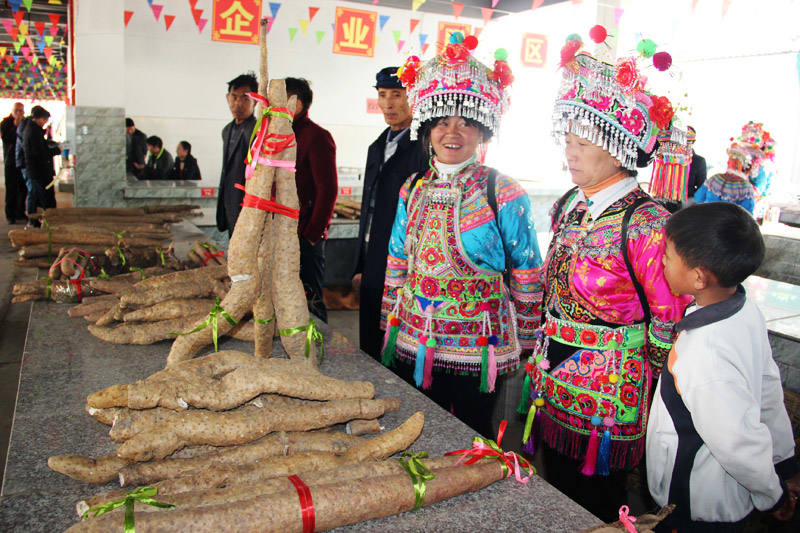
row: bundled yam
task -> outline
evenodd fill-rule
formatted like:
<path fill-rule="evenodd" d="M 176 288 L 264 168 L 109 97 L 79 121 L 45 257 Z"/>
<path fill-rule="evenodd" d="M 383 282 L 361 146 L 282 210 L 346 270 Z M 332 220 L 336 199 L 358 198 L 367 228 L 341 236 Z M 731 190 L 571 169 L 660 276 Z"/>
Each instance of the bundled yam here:
<path fill-rule="evenodd" d="M 205 314 L 194 314 L 174 319 L 148 323 L 126 324 L 110 327 L 94 324 L 88 326 L 89 332 L 96 337 L 107 342 L 118 344 L 151 344 L 163 340 L 175 338 L 175 333 L 185 331 L 198 321 Z M 107 312 L 98 322 L 108 316 Z M 108 312 L 114 312 L 118 308 L 113 308 Z"/>
<path fill-rule="evenodd" d="M 110 454 L 95 459 L 79 455 L 62 455 L 50 457 L 48 461 L 48 467 L 73 479 L 88 483 L 106 483 L 117 479 L 119 471 L 130 462 L 120 458 L 115 454 Z"/>
<path fill-rule="evenodd" d="M 347 434 L 352 435 L 377 434 L 383 430 L 376 418 L 371 420 L 353 420 L 347 423 L 345 430 Z"/>
<path fill-rule="evenodd" d="M 176 299 L 199 298 L 205 298 L 209 296 L 213 296 L 216 289 L 214 283 L 202 284 L 194 282 L 181 282 L 164 286 L 157 290 L 133 290 L 125 293 L 120 296 L 120 305 L 123 307 L 133 307 L 152 306 L 158 303 Z"/>
<path fill-rule="evenodd" d="M 226 265 L 227 262 L 224 256 L 224 250 L 220 250 L 213 244 L 202 241 L 195 241 L 192 248 L 188 254 L 190 260 L 198 266 L 215 265 Z"/>
<path fill-rule="evenodd" d="M 377 400 L 354 399 L 341 399 L 289 409 L 271 408 L 260 408 L 250 405 L 242 407 L 233 412 L 217 412 L 201 410 L 191 410 L 183 412 L 173 419 L 168 427 L 162 426 L 140 432 L 120 446 L 118 454 L 121 458 L 134 461 L 145 461 L 156 458 L 160 459 L 186 446 L 205 444 L 216 446 L 228 446 L 249 443 L 275 430 L 302 431 L 324 427 L 358 418 L 376 418 L 399 407 L 399 399 L 386 398 Z"/>
<path fill-rule="evenodd" d="M 25 282 L 17 283 L 13 286 L 12 291 L 13 296 L 12 303 L 19 303 L 29 301 L 50 299 L 50 300 L 61 303 L 76 303 L 81 302 L 83 297 L 91 296 L 95 296 L 102 293 L 91 287 L 86 279 L 80 280 L 59 280 L 41 279 L 31 282 Z"/>
<path fill-rule="evenodd" d="M 160 240 L 137 238 L 119 238 L 114 235 L 108 234 L 37 230 L 31 229 L 15 229 L 9 231 L 8 235 L 13 247 L 19 247 L 37 244 L 47 244 L 51 242 L 55 244 L 69 244 L 74 246 L 93 245 L 115 246 L 123 243 L 128 246 L 135 247 L 156 247 L 162 244 Z"/>
<path fill-rule="evenodd" d="M 258 267 L 261 274 L 259 292 L 253 306 L 254 328 L 254 356 L 259 357 L 269 357 L 272 353 L 275 330 L 275 311 L 272 299 L 272 251 L 275 239 L 265 237 L 271 234 L 272 218 L 268 216 L 265 221 L 264 236 L 261 241 L 258 257 Z"/>
<path fill-rule="evenodd" d="M 208 266 L 200 268 L 186 270 L 182 270 L 157 276 L 149 277 L 136 283 L 132 289 L 137 292 L 159 292 L 172 285 L 179 283 L 210 284 L 214 280 L 220 280 L 227 277 L 227 269 L 223 266 Z"/>
<path fill-rule="evenodd" d="M 180 270 L 182 270 L 172 263 L 170 266 L 160 266 L 146 267 L 142 269 L 131 272 L 118 274 L 111 276 L 107 279 L 95 279 L 89 281 L 92 287 L 107 293 L 116 293 L 128 289 L 132 289 L 135 284 L 141 281 L 154 277 L 160 276 Z"/>
<path fill-rule="evenodd" d="M 137 217 L 148 214 L 157 214 L 161 213 L 174 214 L 188 214 L 195 210 L 200 209 L 200 206 L 187 204 L 164 204 L 160 205 L 153 205 L 134 207 L 72 207 L 50 208 L 38 212 L 42 218 L 64 216 L 86 217 L 89 216 L 104 216 L 111 217 L 116 216 Z"/>
<path fill-rule="evenodd" d="M 198 315 L 207 314 L 215 302 L 210 299 L 173 299 L 156 304 L 152 306 L 130 311 L 124 314 L 122 318 L 124 322 L 155 322 L 165 320 L 180 318 L 192 315 Z"/>
<path fill-rule="evenodd" d="M 46 257 L 51 256 L 55 253 L 53 247 L 46 244 L 25 246 L 19 249 L 18 254 L 19 258 L 24 259 Z M 92 255 L 100 255 L 104 253 L 106 248 L 105 246 L 84 246 L 80 248 L 85 252 Z"/>
<path fill-rule="evenodd" d="M 116 385 L 90 395 L 87 400 L 89 405 L 96 408 L 117 407 L 129 407 L 133 409 L 144 409 L 160 406 L 178 410 L 191 406 L 201 408 L 220 410 L 233 408 L 264 393 L 280 394 L 310 400 L 365 399 L 374 397 L 374 386 L 370 382 L 344 381 L 323 375 L 298 362 L 281 359 L 260 359 L 241 352 L 231 351 L 220 351 L 164 369 L 142 380 L 126 385 Z M 355 418 L 375 418 L 354 416 L 343 421 Z"/>

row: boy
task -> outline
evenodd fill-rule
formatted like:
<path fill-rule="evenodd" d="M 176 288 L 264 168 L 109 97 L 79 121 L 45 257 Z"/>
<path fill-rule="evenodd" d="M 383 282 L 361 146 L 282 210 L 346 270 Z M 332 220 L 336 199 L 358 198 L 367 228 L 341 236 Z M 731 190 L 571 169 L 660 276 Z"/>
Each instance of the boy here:
<path fill-rule="evenodd" d="M 778 368 L 772 358 L 764 318 L 755 304 L 747 298 L 740 283 L 756 270 L 762 261 L 766 250 L 757 224 L 743 208 L 729 203 L 710 203 L 692 206 L 673 214 L 666 226 L 665 277 L 673 292 L 692 295 L 696 299 L 676 327 L 678 334 L 654 395 L 645 441 L 649 490 L 658 505 L 676 504 L 675 510 L 655 531 L 735 531 L 743 529 L 745 517 L 755 508 L 772 512 L 782 521 L 791 518 L 800 488 L 800 469 L 795 461 L 792 431 L 784 405 Z"/>

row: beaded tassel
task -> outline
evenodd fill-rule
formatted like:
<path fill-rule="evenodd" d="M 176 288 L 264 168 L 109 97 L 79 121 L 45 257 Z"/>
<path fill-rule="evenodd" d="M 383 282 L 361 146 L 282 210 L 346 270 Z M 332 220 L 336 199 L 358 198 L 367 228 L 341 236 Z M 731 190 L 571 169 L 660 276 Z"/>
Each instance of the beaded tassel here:
<path fill-rule="evenodd" d="M 396 301 L 392 311 L 387 317 L 387 329 L 385 333 L 381 360 L 382 364 L 388 367 L 393 367 L 396 345 L 400 322 L 400 319 L 396 316 L 399 310 L 399 306 L 401 298 L 401 290 L 398 289 Z"/>
<path fill-rule="evenodd" d="M 527 415 L 523 433 L 522 443 L 524 444 L 523 450 L 532 455 L 535 453 L 536 433 L 541 424 L 541 411 L 545 404 L 544 399 L 539 397 L 537 391 L 531 391 L 531 406 Z"/>
<path fill-rule="evenodd" d="M 584 462 L 581 471 L 582 475 L 591 476 L 595 474 L 599 446 L 598 427 L 602 422 L 602 419 L 594 415 L 591 420 L 593 427 L 589 440 L 588 446 Z"/>
<path fill-rule="evenodd" d="M 422 388 L 426 390 L 431 387 L 433 378 L 432 376 L 432 372 L 435 354 L 435 349 L 436 343 L 435 339 L 432 335 L 426 340 L 425 361 Z"/>
<path fill-rule="evenodd" d="M 419 343 L 417 348 L 414 372 L 413 375 L 416 386 L 418 387 L 422 386 L 425 362 L 426 343 L 428 339 L 426 335 L 420 334 L 418 338 Z"/>
<path fill-rule="evenodd" d="M 483 311 L 482 324 L 482 334 L 476 340 L 476 345 L 481 347 L 481 370 L 479 391 L 483 393 L 489 393 L 494 391 L 497 371 L 496 359 L 494 355 L 494 346 L 498 341 L 497 336 L 493 335 L 491 331 L 491 324 L 489 314 L 489 305 L 484 302 L 481 307 Z M 493 338 L 494 344 L 489 341 Z"/>
<path fill-rule="evenodd" d="M 499 340 L 496 335 L 490 335 L 488 339 L 488 391 L 491 393 L 495 391 L 495 387 L 497 375 L 497 362 L 495 352 L 495 348 L 498 344 Z"/>
<path fill-rule="evenodd" d="M 533 370 L 533 366 L 530 361 L 525 364 L 525 375 L 520 400 L 516 410 L 521 414 L 525 414 L 529 411 L 531 392 L 531 380 L 530 375 Z"/>
<path fill-rule="evenodd" d="M 605 427 L 600 443 L 596 468 L 596 472 L 598 475 L 607 476 L 610 474 L 610 469 L 609 465 L 610 461 L 610 452 L 611 436 L 610 429 L 614 424 L 614 419 L 611 417 L 606 417 L 602 420 Z"/>
<path fill-rule="evenodd" d="M 433 320 L 434 306 L 430 304 L 425 308 L 426 321 L 423 332 L 419 337 L 419 342 L 416 355 L 414 374 L 414 378 L 416 386 L 426 389 L 430 388 L 432 381 L 432 371 L 434 359 L 436 342 L 434 337 L 432 324 Z"/>
<path fill-rule="evenodd" d="M 479 391 L 482 393 L 489 393 L 488 376 L 489 372 L 488 337 L 481 335 L 476 339 L 476 345 L 481 347 L 481 370 Z"/>

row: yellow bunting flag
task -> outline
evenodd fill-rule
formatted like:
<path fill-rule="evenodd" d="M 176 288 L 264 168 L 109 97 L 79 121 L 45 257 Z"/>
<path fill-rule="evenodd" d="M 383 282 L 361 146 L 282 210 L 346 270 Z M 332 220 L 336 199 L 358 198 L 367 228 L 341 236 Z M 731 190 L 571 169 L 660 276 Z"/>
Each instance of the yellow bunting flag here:
<path fill-rule="evenodd" d="M 416 11 L 424 4 L 426 0 L 412 0 L 412 11 Z"/>
<path fill-rule="evenodd" d="M 303 35 L 306 35 L 310 20 L 301 20 L 297 21 L 299 22 L 300 29 Z"/>

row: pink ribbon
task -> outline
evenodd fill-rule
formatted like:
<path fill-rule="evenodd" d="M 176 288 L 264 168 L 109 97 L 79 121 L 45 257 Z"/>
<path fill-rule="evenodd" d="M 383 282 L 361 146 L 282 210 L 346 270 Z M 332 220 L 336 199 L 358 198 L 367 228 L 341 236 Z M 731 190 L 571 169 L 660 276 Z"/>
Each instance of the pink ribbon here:
<path fill-rule="evenodd" d="M 510 477 L 512 472 L 518 482 L 524 484 L 528 482 L 535 472 L 534 468 L 530 464 L 527 460 L 523 459 L 521 463 L 517 454 L 511 451 L 505 453 L 500 447 L 504 432 L 507 426 L 507 421 L 503 420 L 500 424 L 498 432 L 497 442 L 477 436 L 473 438 L 472 449 L 464 449 L 445 453 L 445 456 L 456 455 L 461 455 L 461 458 L 454 463 L 454 467 L 463 461 L 467 466 L 473 464 L 484 457 L 494 457 L 501 461 L 501 465 L 505 471 L 505 477 Z M 521 476 L 520 472 L 526 468 L 530 473 L 526 476 Z"/>
<path fill-rule="evenodd" d="M 637 531 L 633 523 L 636 522 L 636 517 L 629 516 L 629 510 L 628 506 L 624 505 L 619 509 L 619 521 L 625 528 L 628 533 L 636 533 Z"/>

